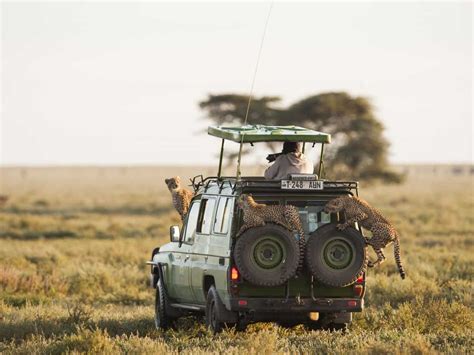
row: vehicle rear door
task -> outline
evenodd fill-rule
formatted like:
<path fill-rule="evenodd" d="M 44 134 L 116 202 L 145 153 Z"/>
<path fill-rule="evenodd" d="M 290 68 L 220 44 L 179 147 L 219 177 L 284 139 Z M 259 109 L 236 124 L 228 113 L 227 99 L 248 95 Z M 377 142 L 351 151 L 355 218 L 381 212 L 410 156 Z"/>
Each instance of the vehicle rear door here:
<path fill-rule="evenodd" d="M 227 292 L 227 282 L 231 251 L 230 250 L 230 236 L 231 224 L 234 207 L 234 198 L 231 196 L 221 196 L 219 199 L 216 210 L 214 221 L 213 231 L 210 236 L 209 245 L 209 258 L 207 264 L 207 268 L 209 272 L 214 278 L 216 288 L 223 302 L 226 302 Z"/>

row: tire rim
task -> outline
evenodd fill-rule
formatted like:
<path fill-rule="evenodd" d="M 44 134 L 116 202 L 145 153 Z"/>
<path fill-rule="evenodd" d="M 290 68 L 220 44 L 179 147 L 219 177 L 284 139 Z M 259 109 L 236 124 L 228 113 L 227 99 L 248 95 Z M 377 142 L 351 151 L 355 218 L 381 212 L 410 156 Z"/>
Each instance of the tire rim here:
<path fill-rule="evenodd" d="M 351 263 L 353 259 L 353 249 L 351 245 L 344 240 L 339 238 L 335 238 L 326 242 L 323 248 L 323 257 L 326 264 L 330 267 L 334 269 L 343 269 L 348 267 Z"/>
<path fill-rule="evenodd" d="M 262 268 L 267 269 L 272 269 L 276 267 L 285 261 L 286 255 L 285 250 L 282 245 L 279 239 L 275 237 L 271 236 L 265 236 L 256 243 L 253 249 L 253 253 L 256 264 Z"/>

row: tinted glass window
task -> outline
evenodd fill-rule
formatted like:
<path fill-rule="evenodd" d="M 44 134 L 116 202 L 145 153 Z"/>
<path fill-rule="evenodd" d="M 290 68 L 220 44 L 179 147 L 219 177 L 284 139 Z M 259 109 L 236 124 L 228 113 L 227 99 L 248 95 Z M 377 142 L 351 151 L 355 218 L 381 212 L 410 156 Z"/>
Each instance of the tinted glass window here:
<path fill-rule="evenodd" d="M 198 233 L 209 234 L 211 229 L 212 221 L 213 214 L 216 201 L 215 199 L 204 199 L 201 203 L 201 205 L 198 223 L 197 230 Z"/>
<path fill-rule="evenodd" d="M 331 222 L 331 215 L 323 212 L 324 205 L 308 204 L 306 202 L 298 201 L 288 201 L 287 204 L 295 206 L 298 208 L 300 217 L 303 227 L 305 234 L 310 234 L 323 225 Z"/>
<path fill-rule="evenodd" d="M 220 233 L 225 234 L 228 232 L 229 220 L 230 213 L 232 206 L 232 198 L 224 197 L 219 198 L 219 203 L 217 209 L 214 228 L 214 233 Z"/>
<path fill-rule="evenodd" d="M 194 236 L 196 229 L 197 222 L 199 214 L 200 206 L 200 202 L 194 202 L 191 207 L 187 217 L 187 221 L 185 233 L 184 237 L 184 241 L 188 243 L 192 243 L 194 239 Z"/>

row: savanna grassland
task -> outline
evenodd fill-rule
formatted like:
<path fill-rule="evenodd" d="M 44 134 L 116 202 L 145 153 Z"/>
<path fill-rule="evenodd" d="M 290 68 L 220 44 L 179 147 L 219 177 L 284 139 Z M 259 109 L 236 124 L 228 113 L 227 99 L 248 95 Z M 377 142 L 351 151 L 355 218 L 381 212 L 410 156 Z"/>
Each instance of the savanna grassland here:
<path fill-rule="evenodd" d="M 74 352 L 111 353 L 250 353 L 259 354 L 288 353 L 472 353 L 474 320 L 473 302 L 474 248 L 474 216 L 473 177 L 466 172 L 453 174 L 451 168 L 410 170 L 405 184 L 388 186 L 363 186 L 361 195 L 376 206 L 393 221 L 402 236 L 401 245 L 408 278 L 401 281 L 393 261 L 392 247 L 386 248 L 387 263 L 368 272 L 366 309 L 356 316 L 348 332 L 307 331 L 302 326 L 288 329 L 270 323 L 251 325 L 244 334 L 230 330 L 214 337 L 205 328 L 200 318 L 186 318 L 179 321 L 177 329 L 164 332 L 155 330 L 153 319 L 154 291 L 147 286 L 149 268 L 144 264 L 153 248 L 168 241 L 168 226 L 180 220 L 173 210 L 163 179 L 176 174 L 186 177 L 197 173 L 211 174 L 210 169 L 174 168 L 3 168 L 0 172 L 0 194 L 10 197 L 0 210 L 0 353 L 51 353 Z"/>

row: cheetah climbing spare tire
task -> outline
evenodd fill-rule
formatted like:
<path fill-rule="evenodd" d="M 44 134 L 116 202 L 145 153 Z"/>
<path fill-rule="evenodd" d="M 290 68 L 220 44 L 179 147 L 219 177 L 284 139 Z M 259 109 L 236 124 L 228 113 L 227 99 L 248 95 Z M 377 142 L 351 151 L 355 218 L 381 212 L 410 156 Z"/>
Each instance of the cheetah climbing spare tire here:
<path fill-rule="evenodd" d="M 327 285 L 338 287 L 342 287 L 350 285 L 355 282 L 359 275 L 366 270 L 368 261 L 367 257 L 366 244 L 364 237 L 356 229 L 349 227 L 342 231 L 337 229 L 336 224 L 329 224 L 321 227 L 311 234 L 306 245 L 306 263 L 313 276 L 319 281 Z"/>
<path fill-rule="evenodd" d="M 237 267 L 244 278 L 253 284 L 261 286 L 275 286 L 283 284 L 289 279 L 294 276 L 299 265 L 300 257 L 300 248 L 299 241 L 292 232 L 280 226 L 272 224 L 249 229 L 239 236 L 236 242 L 234 253 L 234 259 Z"/>

